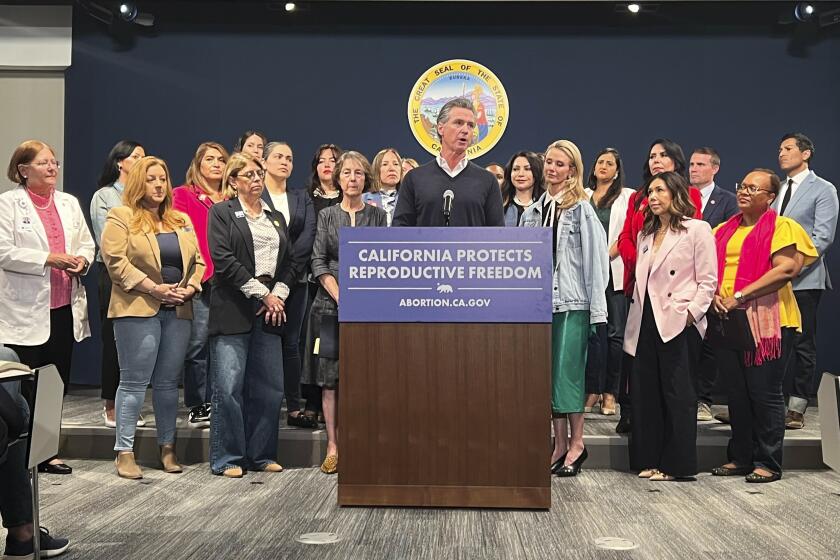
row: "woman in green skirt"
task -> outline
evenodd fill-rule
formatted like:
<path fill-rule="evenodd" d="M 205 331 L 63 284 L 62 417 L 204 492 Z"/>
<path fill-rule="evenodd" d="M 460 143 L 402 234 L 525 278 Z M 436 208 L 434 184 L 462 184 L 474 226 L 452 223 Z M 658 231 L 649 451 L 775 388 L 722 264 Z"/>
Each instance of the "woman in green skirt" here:
<path fill-rule="evenodd" d="M 592 206 L 588 204 L 583 182 L 584 165 L 578 147 L 569 140 L 558 140 L 550 145 L 545 152 L 544 176 L 547 192 L 522 215 L 521 225 L 525 227 L 551 227 L 553 232 L 554 268 L 552 283 L 552 416 L 555 440 L 551 461 L 551 472 L 560 476 L 576 476 L 587 457 L 583 436 L 585 390 L 584 385 L 588 338 L 593 325 L 607 322 L 607 312 L 605 292 L 609 276 L 609 266 L 606 235 Z"/>

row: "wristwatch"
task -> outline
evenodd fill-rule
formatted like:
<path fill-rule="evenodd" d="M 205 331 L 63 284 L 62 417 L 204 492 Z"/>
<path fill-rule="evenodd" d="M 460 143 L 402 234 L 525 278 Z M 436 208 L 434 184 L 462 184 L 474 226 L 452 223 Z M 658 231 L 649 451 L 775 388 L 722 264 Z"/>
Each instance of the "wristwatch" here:
<path fill-rule="evenodd" d="M 745 303 L 746 299 L 745 295 L 740 291 L 736 291 L 733 296 L 739 304 L 741 304 Z"/>

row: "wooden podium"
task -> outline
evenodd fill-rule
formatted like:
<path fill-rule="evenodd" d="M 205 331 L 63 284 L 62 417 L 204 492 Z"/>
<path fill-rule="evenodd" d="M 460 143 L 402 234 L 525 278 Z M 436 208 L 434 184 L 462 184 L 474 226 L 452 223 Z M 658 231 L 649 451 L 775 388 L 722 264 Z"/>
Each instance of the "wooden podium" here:
<path fill-rule="evenodd" d="M 338 504 L 344 506 L 418 506 L 550 509 L 550 380 L 551 328 L 549 323 L 437 323 L 349 322 L 342 320 L 340 331 Z"/>

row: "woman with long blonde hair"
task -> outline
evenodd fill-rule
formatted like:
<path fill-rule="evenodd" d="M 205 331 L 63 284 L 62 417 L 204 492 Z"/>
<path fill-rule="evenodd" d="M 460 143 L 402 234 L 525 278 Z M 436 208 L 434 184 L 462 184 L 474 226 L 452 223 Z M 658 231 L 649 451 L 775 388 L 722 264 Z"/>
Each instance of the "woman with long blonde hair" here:
<path fill-rule="evenodd" d="M 552 391 L 551 403 L 555 442 L 551 460 L 551 472 L 562 477 L 576 476 L 588 455 L 583 442 L 584 407 L 584 383 L 588 341 L 591 325 L 605 323 L 607 318 L 605 291 L 609 276 L 606 235 L 592 206 L 588 203 L 583 181 L 584 166 L 579 148 L 569 140 L 559 140 L 549 145 L 545 153 L 544 173 L 546 192 L 524 212 L 521 219 L 523 227 L 548 227 L 552 229 L 553 253 Z"/>
<path fill-rule="evenodd" d="M 123 206 L 113 208 L 108 214 L 102 236 L 102 257 L 113 283 L 108 317 L 112 319 L 120 367 L 120 382 L 116 396 L 116 464 L 119 477 L 141 479 L 142 472 L 135 462 L 133 447 L 136 425 L 149 383 L 153 385 L 153 399 L 161 463 L 166 473 L 183 472 L 176 458 L 174 445 L 178 396 L 178 384 L 191 331 L 192 299 L 200 290 L 205 267 L 191 222 L 187 216 L 172 207 L 172 191 L 169 172 L 165 162 L 156 157 L 144 157 L 134 164 L 128 176 L 123 194 Z"/>

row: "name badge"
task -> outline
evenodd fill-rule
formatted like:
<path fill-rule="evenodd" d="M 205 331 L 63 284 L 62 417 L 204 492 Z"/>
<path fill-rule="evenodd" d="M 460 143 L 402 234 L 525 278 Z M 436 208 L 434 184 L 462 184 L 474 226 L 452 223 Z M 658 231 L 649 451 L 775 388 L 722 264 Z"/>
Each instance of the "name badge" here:
<path fill-rule="evenodd" d="M 245 216 L 244 211 L 235 211 L 235 213 L 234 213 L 236 218 L 244 218 Z"/>
<path fill-rule="evenodd" d="M 31 222 L 31 218 L 28 216 L 22 216 L 20 221 L 18 224 L 18 232 L 29 232 L 33 231 L 33 227 Z"/>

